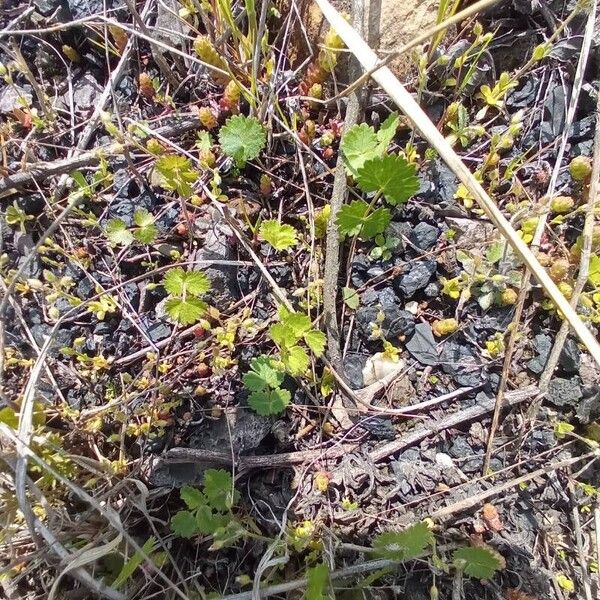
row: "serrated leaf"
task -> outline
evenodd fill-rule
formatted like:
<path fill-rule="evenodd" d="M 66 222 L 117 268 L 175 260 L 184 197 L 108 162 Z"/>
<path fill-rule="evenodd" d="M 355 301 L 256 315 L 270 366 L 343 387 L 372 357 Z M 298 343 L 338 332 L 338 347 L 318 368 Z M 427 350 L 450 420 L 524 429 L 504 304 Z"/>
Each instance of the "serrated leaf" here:
<path fill-rule="evenodd" d="M 237 115 L 229 118 L 219 131 L 219 142 L 224 153 L 234 159 L 238 165 L 242 165 L 251 160 L 257 158 L 265 146 L 266 142 L 266 137 L 264 129 L 258 120 L 252 117 L 247 117 L 243 115 Z"/>
<path fill-rule="evenodd" d="M 204 476 L 204 486 L 203 490 L 209 504 L 213 508 L 217 510 L 228 510 L 234 505 L 240 495 L 234 488 L 232 475 L 228 472 L 222 469 L 206 469 Z"/>
<path fill-rule="evenodd" d="M 456 550 L 453 555 L 453 561 L 457 568 L 461 568 L 465 574 L 471 577 L 479 579 L 491 579 L 497 571 L 504 568 L 504 558 L 491 548 L 477 547 L 463 547 Z"/>
<path fill-rule="evenodd" d="M 154 218 L 152 214 L 147 210 L 143 208 L 135 210 L 133 217 L 134 224 L 139 227 L 146 227 L 154 224 Z"/>
<path fill-rule="evenodd" d="M 181 488 L 180 493 L 180 497 L 185 503 L 190 510 L 194 510 L 200 506 L 206 504 L 206 499 L 200 490 L 186 485 Z"/>
<path fill-rule="evenodd" d="M 341 207 L 336 220 L 340 234 L 344 236 L 353 236 L 358 235 L 361 239 L 366 240 L 374 238 L 378 234 L 383 233 L 389 224 L 391 217 L 389 210 L 382 208 L 377 209 L 369 214 L 370 208 L 368 204 L 362 200 L 355 200 L 350 204 L 346 204 Z"/>
<path fill-rule="evenodd" d="M 310 359 L 306 351 L 301 346 L 292 346 L 283 359 L 289 372 L 294 376 L 299 376 L 304 374 L 308 368 L 310 363 Z"/>
<path fill-rule="evenodd" d="M 350 174 L 355 175 L 365 162 L 370 159 L 380 155 L 379 145 L 379 141 L 373 128 L 365 123 L 355 125 L 346 132 L 342 138 L 340 146 L 345 161 L 345 165 Z"/>
<path fill-rule="evenodd" d="M 326 344 L 326 337 L 324 333 L 320 331 L 313 330 L 305 333 L 304 336 L 304 340 L 307 345 L 314 354 L 319 357 L 323 354 Z"/>
<path fill-rule="evenodd" d="M 179 511 L 171 518 L 170 525 L 171 529 L 175 535 L 184 538 L 190 538 L 198 533 L 198 529 L 196 520 L 190 511 Z"/>
<path fill-rule="evenodd" d="M 359 237 L 363 240 L 370 240 L 386 230 L 391 220 L 391 216 L 390 211 L 386 208 L 381 207 L 372 212 L 364 221 L 362 229 Z"/>
<path fill-rule="evenodd" d="M 121 218 L 116 218 L 108 220 L 105 230 L 106 235 L 111 245 L 121 245 L 126 246 L 134 242 L 134 237 L 127 227 L 126 223 Z"/>
<path fill-rule="evenodd" d="M 133 236 L 135 240 L 143 244 L 151 244 L 155 239 L 157 235 L 158 231 L 157 227 L 154 225 L 149 225 L 142 228 L 137 229 L 133 231 Z"/>
<path fill-rule="evenodd" d="M 307 569 L 306 574 L 307 581 L 306 596 L 306 600 L 329 600 L 333 598 L 330 587 L 330 573 L 326 564 L 322 563 Z"/>
<path fill-rule="evenodd" d="M 162 178 L 161 185 L 166 189 L 176 191 L 180 196 L 187 197 L 191 196 L 193 189 L 191 184 L 195 183 L 199 176 L 199 172 L 193 168 L 190 159 L 176 155 L 166 155 L 157 159 L 155 163 L 155 168 Z"/>
<path fill-rule="evenodd" d="M 356 310 L 360 303 L 360 298 L 357 292 L 353 289 L 345 286 L 342 290 L 342 295 L 344 303 L 351 309 Z"/>
<path fill-rule="evenodd" d="M 363 192 L 375 192 L 384 196 L 388 203 L 394 205 L 405 202 L 419 190 L 419 181 L 416 175 L 416 168 L 407 162 L 404 158 L 397 155 L 389 155 L 381 157 L 376 157 L 366 161 L 357 173 L 357 184 Z"/>
<path fill-rule="evenodd" d="M 339 211 L 336 220 L 340 234 L 344 236 L 354 236 L 360 234 L 364 220 L 369 210 L 369 206 L 364 200 L 356 200 L 349 204 L 344 204 Z"/>
<path fill-rule="evenodd" d="M 190 325 L 199 321 L 202 316 L 206 311 L 207 307 L 206 303 L 197 298 L 189 297 L 185 299 L 174 297 L 167 299 L 164 306 L 167 314 L 172 320 L 183 325 Z"/>
<path fill-rule="evenodd" d="M 268 220 L 262 222 L 259 228 L 259 238 L 267 242 L 277 250 L 280 251 L 285 250 L 294 246 L 297 244 L 297 232 L 295 228 L 287 224 L 282 224 L 275 220 Z"/>
<path fill-rule="evenodd" d="M 295 345 L 300 337 L 295 334 L 292 328 L 283 323 L 276 323 L 269 328 L 269 336 L 276 344 L 282 348 L 290 347 Z"/>
<path fill-rule="evenodd" d="M 426 548 L 433 543 L 433 535 L 426 522 L 419 522 L 409 527 L 403 531 L 397 532 L 391 531 L 380 534 L 373 540 L 373 548 L 378 555 L 384 558 L 402 561 L 412 559 L 422 555 Z"/>
<path fill-rule="evenodd" d="M 288 390 L 276 388 L 272 390 L 266 390 L 253 392 L 249 397 L 248 402 L 249 406 L 257 413 L 262 416 L 267 416 L 282 413 L 289 404 L 291 400 L 291 394 Z"/>
<path fill-rule="evenodd" d="M 283 374 L 274 367 L 271 359 L 265 356 L 261 356 L 253 359 L 250 364 L 251 370 L 243 376 L 243 382 L 245 387 L 250 391 L 261 391 L 268 388 L 275 388 L 280 386 L 283 380 Z"/>
<path fill-rule="evenodd" d="M 199 507 L 195 512 L 195 523 L 196 531 L 203 534 L 208 535 L 212 534 L 221 527 L 226 525 L 230 518 L 228 515 L 222 514 L 214 511 L 207 505 Z"/>
<path fill-rule="evenodd" d="M 162 283 L 168 293 L 175 296 L 184 296 L 188 295 L 199 296 L 210 290 L 210 280 L 204 273 L 197 271 L 185 271 L 181 266 L 168 270 L 163 279 Z"/>
<path fill-rule="evenodd" d="M 301 313 L 289 313 L 282 319 L 284 324 L 291 329 L 294 333 L 297 340 L 305 333 L 310 330 L 311 326 L 311 322 L 310 318 L 306 315 Z"/>
<path fill-rule="evenodd" d="M 398 113 L 392 112 L 381 125 L 376 135 L 379 143 L 378 148 L 381 153 L 385 152 L 394 137 L 400 122 L 400 117 Z"/>

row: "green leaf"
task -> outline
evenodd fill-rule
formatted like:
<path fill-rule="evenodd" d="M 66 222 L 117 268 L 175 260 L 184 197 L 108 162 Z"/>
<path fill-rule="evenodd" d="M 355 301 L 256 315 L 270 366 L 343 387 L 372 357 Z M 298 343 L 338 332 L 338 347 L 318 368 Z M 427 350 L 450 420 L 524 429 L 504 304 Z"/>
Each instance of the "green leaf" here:
<path fill-rule="evenodd" d="M 12 408 L 6 406 L 0 410 L 0 422 L 15 430 L 18 428 L 19 421 L 19 417 Z"/>
<path fill-rule="evenodd" d="M 355 125 L 346 132 L 342 138 L 340 145 L 345 161 L 345 165 L 350 174 L 355 175 L 357 171 L 361 168 L 366 161 L 380 155 L 379 142 L 378 138 L 373 128 L 365 123 Z"/>
<path fill-rule="evenodd" d="M 563 421 L 555 423 L 554 432 L 558 440 L 559 439 L 563 439 L 565 436 L 574 431 L 575 427 L 571 424 L 567 422 L 561 422 Z"/>
<path fill-rule="evenodd" d="M 116 579 L 111 585 L 113 588 L 117 589 L 130 578 L 138 567 L 140 566 L 144 559 L 142 552 L 136 551 L 130 559 L 126 561 Z M 143 553 L 148 556 L 154 552 L 158 547 L 158 543 L 155 537 L 149 537 L 142 547 Z"/>
<path fill-rule="evenodd" d="M 307 581 L 306 596 L 306 600 L 330 600 L 334 597 L 331 592 L 330 577 L 329 569 L 326 564 L 321 563 L 307 569 L 306 574 Z"/>
<path fill-rule="evenodd" d="M 200 490 L 186 485 L 181 488 L 180 493 L 180 497 L 185 503 L 190 510 L 194 510 L 200 506 L 206 504 L 206 499 Z"/>
<path fill-rule="evenodd" d="M 489 263 L 494 264 L 500 261 L 504 253 L 504 242 L 498 241 L 491 244 L 488 249 L 486 253 L 486 259 Z"/>
<path fill-rule="evenodd" d="M 198 529 L 196 520 L 190 511 L 179 511 L 171 518 L 170 525 L 171 529 L 175 535 L 184 538 L 190 538 L 198 533 Z"/>
<path fill-rule="evenodd" d="M 378 148 L 381 153 L 385 152 L 393 139 L 397 130 L 400 120 L 398 113 L 392 112 L 381 125 L 376 135 L 379 143 Z"/>
<path fill-rule="evenodd" d="M 243 115 L 237 115 L 229 118 L 219 131 L 219 142 L 224 153 L 234 159 L 238 165 L 244 165 L 245 163 L 258 157 L 260 153 L 266 145 L 266 137 L 264 129 L 258 120 L 252 117 L 247 117 Z"/>
<path fill-rule="evenodd" d="M 289 371 L 294 376 L 299 376 L 304 374 L 308 368 L 310 363 L 310 359 L 306 351 L 301 346 L 292 346 L 288 351 L 285 356 L 282 356 L 284 363 Z"/>
<path fill-rule="evenodd" d="M 353 289 L 345 286 L 342 290 L 342 295 L 344 303 L 351 309 L 356 310 L 360 303 L 360 299 L 358 293 Z"/>
<path fill-rule="evenodd" d="M 588 281 L 592 286 L 596 287 L 600 287 L 600 257 L 594 254 L 593 253 L 590 257 L 588 277 Z"/>
<path fill-rule="evenodd" d="M 269 336 L 279 347 L 284 348 L 290 347 L 295 345 L 300 337 L 295 334 L 292 328 L 283 323 L 276 323 L 269 328 Z"/>
<path fill-rule="evenodd" d="M 468 576 L 479 579 L 491 579 L 497 571 L 504 568 L 504 558 L 491 548 L 477 547 L 463 547 L 456 550 L 453 555 L 453 562 L 457 568 L 462 569 L 464 573 Z"/>
<path fill-rule="evenodd" d="M 359 237 L 364 240 L 370 240 L 386 230 L 391 220 L 391 215 L 389 209 L 381 207 L 372 212 L 364 221 L 361 233 Z"/>
<path fill-rule="evenodd" d="M 389 155 L 381 157 L 376 157 L 366 161 L 357 174 L 357 184 L 363 192 L 374 192 L 383 194 L 389 204 L 395 205 L 405 202 L 419 190 L 419 182 L 414 165 L 409 164 L 404 158 L 397 155 Z"/>
<path fill-rule="evenodd" d="M 324 333 L 320 331 L 313 330 L 305 333 L 304 336 L 304 340 L 307 345 L 314 354 L 319 357 L 323 354 L 326 344 L 326 337 Z"/>
<path fill-rule="evenodd" d="M 206 303 L 197 298 L 189 297 L 185 299 L 173 297 L 166 300 L 165 305 L 165 311 L 172 320 L 183 325 L 190 325 L 198 322 L 207 309 Z"/>
<path fill-rule="evenodd" d="M 105 230 L 106 235 L 112 246 L 121 245 L 126 246 L 131 244 L 134 240 L 133 234 L 129 231 L 125 222 L 119 218 L 115 218 L 108 221 Z"/>
<path fill-rule="evenodd" d="M 373 548 L 380 557 L 389 559 L 403 561 L 418 557 L 423 554 L 426 548 L 433 543 L 433 535 L 426 522 L 419 522 L 400 532 L 389 531 L 378 535 L 373 542 Z"/>
<path fill-rule="evenodd" d="M 227 524 L 215 530 L 213 536 L 213 541 L 209 549 L 210 551 L 214 551 L 233 546 L 239 539 L 243 538 L 246 532 L 239 522 L 235 520 L 229 520 Z"/>
<path fill-rule="evenodd" d="M 228 510 L 233 506 L 239 497 L 239 493 L 234 488 L 232 475 L 227 471 L 220 469 L 206 469 L 204 476 L 204 493 L 210 506 L 217 510 Z"/>
<path fill-rule="evenodd" d="M 261 223 L 259 230 L 259 237 L 263 240 L 267 242 L 277 250 L 280 251 L 285 250 L 294 246 L 297 244 L 297 232 L 295 228 L 287 224 L 282 224 L 275 220 L 266 220 Z"/>
<path fill-rule="evenodd" d="M 162 177 L 162 187 L 169 190 L 176 191 L 180 196 L 187 197 L 191 196 L 193 189 L 191 185 L 196 182 L 199 176 L 199 172 L 193 168 L 190 159 L 176 155 L 166 155 L 157 159 L 155 163 L 155 168 Z"/>
<path fill-rule="evenodd" d="M 147 210 L 143 208 L 141 208 L 134 211 L 133 220 L 136 226 L 141 227 L 146 227 L 154 223 L 154 218 L 152 214 Z"/>
<path fill-rule="evenodd" d="M 283 380 L 283 374 L 273 366 L 273 362 L 268 356 L 260 356 L 252 360 L 250 364 L 251 370 L 243 376 L 243 382 L 245 387 L 250 391 L 261 391 L 268 388 L 276 388 L 280 386 Z"/>
<path fill-rule="evenodd" d="M 155 221 L 154 217 L 150 212 L 142 208 L 135 210 L 133 218 L 134 224 L 138 227 L 133 232 L 134 237 L 139 243 L 149 244 L 153 242 L 158 232 L 158 230 L 154 223 Z"/>
<path fill-rule="evenodd" d="M 197 271 L 185 271 L 180 267 L 169 269 L 163 278 L 162 283 L 168 293 L 175 296 L 183 296 L 187 295 L 200 296 L 210 290 L 210 280 L 204 273 Z"/>
<path fill-rule="evenodd" d="M 343 205 L 338 213 L 337 219 L 337 223 L 340 234 L 344 236 L 359 236 L 364 240 L 373 239 L 378 233 L 383 233 L 389 224 L 391 216 L 388 210 L 384 208 L 380 208 L 369 214 L 370 208 L 368 204 L 363 200 L 356 200 L 349 204 Z"/>
<path fill-rule="evenodd" d="M 229 515 L 214 512 L 207 504 L 199 507 L 195 512 L 195 523 L 196 531 L 203 534 L 208 535 L 212 534 L 221 527 L 225 526 L 230 519 Z"/>
<path fill-rule="evenodd" d="M 293 331 L 297 340 L 305 333 L 310 330 L 311 326 L 311 322 L 310 318 L 306 315 L 301 313 L 289 313 L 282 318 L 283 323 Z"/>
<path fill-rule="evenodd" d="M 282 413 L 289 404 L 291 400 L 291 393 L 287 390 L 278 388 L 271 390 L 255 391 L 249 396 L 248 403 L 251 408 L 257 413 L 262 416 L 267 416 Z"/>

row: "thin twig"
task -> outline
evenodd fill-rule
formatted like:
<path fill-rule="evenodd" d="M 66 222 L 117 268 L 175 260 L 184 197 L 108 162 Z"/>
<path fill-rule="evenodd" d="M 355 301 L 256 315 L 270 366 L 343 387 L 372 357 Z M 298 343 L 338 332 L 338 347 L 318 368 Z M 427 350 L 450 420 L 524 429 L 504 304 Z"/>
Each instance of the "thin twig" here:
<path fill-rule="evenodd" d="M 568 486 L 572 507 L 571 513 L 578 557 L 586 600 L 593 600 L 592 595 L 589 577 L 588 566 L 586 562 L 581 525 L 581 521 L 579 515 L 579 508 L 575 492 L 573 488 L 573 483 L 571 480 L 568 485 Z"/>

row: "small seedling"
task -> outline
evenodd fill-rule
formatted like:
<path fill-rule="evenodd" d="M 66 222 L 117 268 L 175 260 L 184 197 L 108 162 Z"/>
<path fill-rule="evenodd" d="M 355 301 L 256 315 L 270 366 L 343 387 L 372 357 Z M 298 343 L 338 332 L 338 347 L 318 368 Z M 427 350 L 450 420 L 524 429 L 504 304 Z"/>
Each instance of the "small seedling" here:
<path fill-rule="evenodd" d="M 200 297 L 210 290 L 210 281 L 205 274 L 197 271 L 185 271 L 180 267 L 169 270 L 165 275 L 162 282 L 165 289 L 169 294 L 165 304 L 166 313 L 174 321 L 183 325 L 189 325 L 198 322 L 207 309 L 207 304 Z"/>
<path fill-rule="evenodd" d="M 286 250 L 294 246 L 298 243 L 296 230 L 293 226 L 286 224 L 282 224 L 275 220 L 268 220 L 262 222 L 259 228 L 259 237 L 268 243 L 274 248 L 279 251 Z"/>
<path fill-rule="evenodd" d="M 135 211 L 133 217 L 134 226 L 128 227 L 123 219 L 117 218 L 110 219 L 107 223 L 105 231 L 108 239 L 113 246 L 120 245 L 127 246 L 136 241 L 143 244 L 151 244 L 154 240 L 158 232 L 153 215 L 145 209 L 142 208 Z"/>
<path fill-rule="evenodd" d="M 402 531 L 397 532 L 393 531 L 384 532 L 375 537 L 372 545 L 373 549 L 378 556 L 389 559 L 394 560 L 404 561 L 419 557 L 424 553 L 427 547 L 432 545 L 434 541 L 433 534 L 427 522 L 423 521 L 414 524 Z"/>
<path fill-rule="evenodd" d="M 258 120 L 252 117 L 247 117 L 243 115 L 236 115 L 228 119 L 219 132 L 219 142 L 224 153 L 233 158 L 239 168 L 243 168 L 245 163 L 258 157 L 265 146 L 266 142 L 266 137 L 264 129 Z"/>
<path fill-rule="evenodd" d="M 276 368 L 273 360 L 266 356 L 262 356 L 252 360 L 250 367 L 252 369 L 243 376 L 243 382 L 246 389 L 250 391 L 250 394 L 248 402 L 251 408 L 260 415 L 265 416 L 282 413 L 291 401 L 291 395 L 289 391 L 280 387 L 283 381 L 284 375 L 281 371 Z"/>

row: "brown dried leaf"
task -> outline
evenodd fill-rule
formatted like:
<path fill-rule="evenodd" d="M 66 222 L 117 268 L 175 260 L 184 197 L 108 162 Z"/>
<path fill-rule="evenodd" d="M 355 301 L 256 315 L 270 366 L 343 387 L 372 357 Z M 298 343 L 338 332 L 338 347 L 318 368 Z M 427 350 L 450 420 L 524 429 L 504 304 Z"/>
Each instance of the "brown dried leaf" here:
<path fill-rule="evenodd" d="M 498 532 L 503 529 L 503 524 L 501 520 L 498 512 L 495 506 L 490 503 L 488 503 L 483 506 L 482 510 L 482 514 L 483 520 L 489 530 Z"/>

